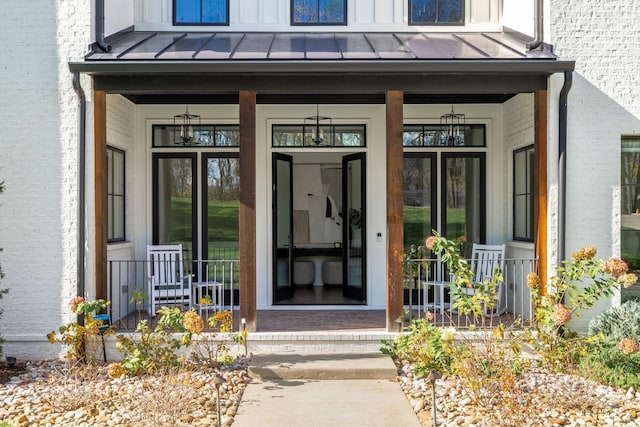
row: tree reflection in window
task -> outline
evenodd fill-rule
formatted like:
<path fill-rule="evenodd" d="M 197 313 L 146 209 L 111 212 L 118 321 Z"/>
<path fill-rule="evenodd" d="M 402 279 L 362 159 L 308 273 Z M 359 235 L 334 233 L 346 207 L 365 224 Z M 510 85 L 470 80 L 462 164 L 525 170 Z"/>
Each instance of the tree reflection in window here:
<path fill-rule="evenodd" d="M 307 24 L 314 25 L 342 25 L 346 24 L 346 0 L 292 0 L 292 25 L 303 25 Z"/>
<path fill-rule="evenodd" d="M 454 24 L 463 23 L 464 19 L 464 13 L 463 0 L 409 0 L 410 14 L 410 24 Z"/>

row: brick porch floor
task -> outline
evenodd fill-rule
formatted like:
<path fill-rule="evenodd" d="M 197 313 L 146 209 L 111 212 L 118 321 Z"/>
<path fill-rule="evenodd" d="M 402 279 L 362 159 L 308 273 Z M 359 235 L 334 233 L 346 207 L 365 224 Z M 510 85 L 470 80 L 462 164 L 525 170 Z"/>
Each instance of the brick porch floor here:
<path fill-rule="evenodd" d="M 343 310 L 302 309 L 298 310 L 257 310 L 257 332 L 327 332 L 331 331 L 342 332 L 361 332 L 366 333 L 386 331 L 386 314 L 384 310 Z M 445 312 L 444 316 L 437 312 L 433 321 L 436 326 L 444 326 L 467 327 L 474 322 L 470 319 Z M 134 331 L 138 320 L 137 315 L 133 314 L 115 323 L 116 328 L 120 331 Z M 514 319 L 511 314 L 506 314 L 492 319 L 491 324 L 495 326 L 500 322 L 510 325 Z M 234 323 L 233 330 L 237 332 L 241 323 L 237 306 L 234 311 Z M 154 328 L 159 317 L 150 320 L 144 312 L 142 318 L 149 319 L 149 325 Z M 485 317 L 485 325 L 489 323 Z M 479 320 L 475 325 L 480 326 Z"/>

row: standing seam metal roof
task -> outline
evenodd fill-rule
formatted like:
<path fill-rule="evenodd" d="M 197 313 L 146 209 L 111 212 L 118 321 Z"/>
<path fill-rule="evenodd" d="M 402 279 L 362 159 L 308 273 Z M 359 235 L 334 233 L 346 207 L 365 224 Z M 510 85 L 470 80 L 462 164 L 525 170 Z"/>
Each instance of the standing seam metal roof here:
<path fill-rule="evenodd" d="M 280 32 L 268 33 L 208 32 L 129 32 L 111 41 L 111 52 L 93 50 L 86 55 L 85 61 L 160 61 L 167 60 L 222 61 L 249 60 L 253 61 L 306 60 L 342 61 L 347 60 L 411 60 L 415 61 L 444 60 L 556 60 L 556 56 L 546 51 L 527 51 L 523 42 L 505 33 L 375 33 L 338 32 L 334 33 L 300 33 Z"/>

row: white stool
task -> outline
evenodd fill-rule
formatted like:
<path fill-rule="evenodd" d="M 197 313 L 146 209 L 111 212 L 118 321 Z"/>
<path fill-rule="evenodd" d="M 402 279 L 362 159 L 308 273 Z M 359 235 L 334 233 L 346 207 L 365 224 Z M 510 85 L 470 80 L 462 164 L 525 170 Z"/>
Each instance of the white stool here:
<path fill-rule="evenodd" d="M 323 284 L 329 286 L 341 286 L 343 281 L 343 266 L 342 261 L 324 261 L 322 267 L 322 276 Z"/>
<path fill-rule="evenodd" d="M 301 286 L 306 286 L 313 285 L 315 280 L 315 262 L 311 261 L 294 261 L 294 285 Z"/>

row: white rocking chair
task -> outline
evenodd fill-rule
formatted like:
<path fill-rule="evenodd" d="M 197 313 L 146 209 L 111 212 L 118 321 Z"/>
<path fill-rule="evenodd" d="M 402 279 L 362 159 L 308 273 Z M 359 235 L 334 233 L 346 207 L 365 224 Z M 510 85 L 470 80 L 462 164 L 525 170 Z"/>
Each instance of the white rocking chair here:
<path fill-rule="evenodd" d="M 505 245 L 485 245 L 473 243 L 472 256 L 470 262 L 470 267 L 474 275 L 473 282 L 487 282 L 491 281 L 498 267 L 502 273 L 504 269 Z M 484 312 L 484 316 L 498 316 L 506 312 L 507 308 L 505 289 L 503 281 L 501 281 L 496 284 L 495 304 L 491 307 L 485 307 Z M 475 294 L 475 289 L 471 288 L 462 288 L 462 291 L 469 295 Z"/>
<path fill-rule="evenodd" d="M 177 245 L 149 245 L 147 248 L 147 265 L 149 285 L 150 316 L 155 317 L 157 307 L 165 305 L 178 305 L 190 307 L 191 303 L 192 287 L 192 276 L 189 274 L 184 275 L 184 266 L 182 250 L 182 244 Z"/>

